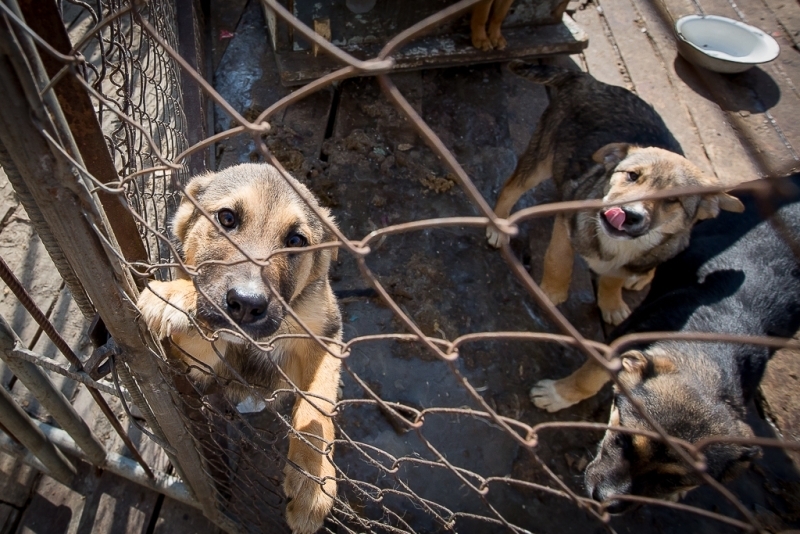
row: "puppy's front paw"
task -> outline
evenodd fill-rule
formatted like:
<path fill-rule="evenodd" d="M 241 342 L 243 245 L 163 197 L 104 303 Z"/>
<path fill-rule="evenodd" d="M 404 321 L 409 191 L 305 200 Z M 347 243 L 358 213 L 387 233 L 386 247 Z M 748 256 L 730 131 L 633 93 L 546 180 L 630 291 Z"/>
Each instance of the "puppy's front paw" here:
<path fill-rule="evenodd" d="M 631 311 L 627 304 L 622 301 L 611 307 L 604 307 L 600 302 L 601 313 L 604 321 L 612 325 L 616 326 L 622 323 L 631 313 Z"/>
<path fill-rule="evenodd" d="M 287 521 L 294 534 L 313 534 L 322 527 L 325 518 L 332 508 L 336 492 L 336 481 L 332 478 L 326 478 L 322 486 L 290 465 L 286 465 L 285 471 L 284 492 L 292 500 L 287 504 L 286 515 Z M 335 474 L 331 465 L 330 472 L 325 475 L 331 477 Z"/>
<path fill-rule="evenodd" d="M 488 244 L 494 248 L 500 248 L 503 244 L 508 243 L 509 239 L 507 235 L 504 234 L 495 228 L 489 225 L 486 230 L 486 235 Z"/>
<path fill-rule="evenodd" d="M 490 28 L 489 35 L 489 40 L 491 44 L 495 49 L 499 50 L 503 50 L 507 47 L 507 42 L 502 35 L 499 28 L 495 31 Z"/>
<path fill-rule="evenodd" d="M 196 313 L 196 293 L 190 280 L 175 280 L 168 282 L 149 281 L 147 288 L 140 295 L 137 304 L 144 320 L 153 334 L 159 339 L 163 339 L 177 333 L 187 333 L 193 328 L 188 316 Z"/>
<path fill-rule="evenodd" d="M 471 37 L 472 43 L 475 48 L 483 51 L 487 51 L 492 50 L 492 44 L 485 32 L 485 30 L 481 31 L 473 31 Z"/>
<path fill-rule="evenodd" d="M 576 404 L 565 399 L 558 393 L 556 386 L 556 381 L 545 379 L 536 383 L 530 391 L 530 399 L 538 408 L 543 409 L 549 412 L 555 412 Z"/>

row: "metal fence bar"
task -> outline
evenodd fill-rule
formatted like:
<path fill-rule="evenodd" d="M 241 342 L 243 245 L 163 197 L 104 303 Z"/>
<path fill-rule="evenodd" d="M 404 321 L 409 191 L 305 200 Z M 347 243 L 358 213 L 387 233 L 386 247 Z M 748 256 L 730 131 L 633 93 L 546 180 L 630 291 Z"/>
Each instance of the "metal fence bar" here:
<path fill-rule="evenodd" d="M 53 417 L 63 429 L 67 431 L 81 448 L 94 465 L 102 466 L 106 459 L 106 451 L 104 447 L 75 409 L 41 369 L 34 364 L 13 357 L 13 351 L 23 344 L 4 318 L 0 315 L 0 356 L 9 368 L 42 405 Z"/>
<path fill-rule="evenodd" d="M 48 468 L 23 446 L 13 438 L 7 430 L 0 423 L 0 450 L 4 451 L 26 464 L 45 474 L 50 475 Z"/>
<path fill-rule="evenodd" d="M 17 106 L 3 106 L 0 110 L 0 140 L 8 149 L 45 220 L 73 266 L 116 343 L 127 356 L 126 360 L 138 382 L 149 385 L 142 392 L 148 404 L 158 418 L 167 441 L 180 459 L 172 457 L 173 464 L 181 468 L 182 474 L 210 519 L 232 531 L 218 512 L 213 489 L 206 475 L 202 459 L 194 447 L 188 430 L 184 425 L 170 386 L 162 372 L 163 356 L 160 346 L 154 342 L 146 327 L 138 323 L 138 312 L 132 299 L 136 291 L 129 274 L 112 253 L 106 253 L 104 237 L 96 234 L 96 228 L 105 228 L 99 209 L 80 178 L 79 170 L 57 151 L 53 151 L 47 141 L 48 115 L 42 102 L 31 96 L 38 94 L 29 73 L 15 69 L 7 56 L 24 57 L 15 45 L 8 26 L 2 25 L 0 29 L 0 84 L 3 94 L 21 104 Z"/>
<path fill-rule="evenodd" d="M 25 90 L 15 93 L 12 101 L 24 102 L 27 96 L 32 113 L 0 109 L 0 140 L 14 146 L 16 162 L 8 156 L 14 171 L 18 163 L 23 172 L 16 172 L 22 192 L 31 187 L 35 212 L 40 208 L 45 212 L 43 227 L 50 225 L 122 352 L 114 363 L 120 381 L 143 413 L 157 444 L 162 445 L 186 484 L 179 491 L 226 531 L 251 530 L 259 525 L 250 523 L 245 508 L 264 498 L 256 494 L 252 503 L 237 503 L 229 497 L 235 478 L 250 469 L 262 475 L 263 468 L 241 451 L 254 449 L 260 456 L 279 461 L 286 458 L 274 445 L 279 438 L 241 432 L 249 423 L 235 412 L 216 407 L 198 386 L 180 387 L 185 369 L 178 370 L 165 359 L 162 349 L 143 325 L 136 323 L 137 311 L 132 304 L 137 292 L 129 270 L 143 265 L 116 250 L 117 242 L 140 239 L 140 233 L 158 245 L 159 251 L 148 246 L 151 264 L 146 271 L 175 266 L 182 258 L 168 259 L 165 231 L 169 209 L 161 210 L 172 193 L 167 192 L 168 173 L 183 173 L 182 165 L 199 168 L 203 152 L 219 138 L 249 132 L 257 148 L 286 178 L 288 175 L 260 136 L 270 130 L 266 122 L 275 112 L 341 77 L 354 75 L 377 75 L 385 94 L 446 165 L 452 169 L 467 197 L 484 217 L 471 218 L 471 225 L 497 227 L 506 235 L 515 233 L 515 222 L 550 212 L 587 208 L 592 202 L 560 203 L 523 210 L 506 219 L 498 219 L 453 155 L 414 110 L 387 75 L 391 71 L 393 50 L 479 0 L 464 0 L 397 34 L 375 59 L 361 61 L 327 43 L 320 43 L 322 49 L 350 65 L 276 102 L 254 121 L 244 120 L 197 72 L 196 49 L 179 42 L 176 47 L 173 33 L 158 24 L 157 14 L 178 5 L 178 34 L 191 35 L 196 30 L 189 15 L 192 0 L 170 0 L 132 6 L 98 2 L 94 21 L 130 10 L 134 13 L 120 24 L 91 30 L 101 47 L 108 45 L 121 54 L 131 54 L 123 60 L 101 49 L 104 70 L 108 64 L 121 70 L 95 72 L 95 83 L 80 79 L 78 56 L 67 56 L 63 41 L 59 47 L 48 40 L 62 55 L 48 51 L 53 64 L 42 58 L 49 77 L 55 75 L 60 81 L 50 81 L 60 102 L 53 103 L 52 94 L 40 95 L 29 91 L 37 86 L 21 79 L 30 74 L 21 65 L 29 58 L 34 40 L 39 49 L 47 49 L 43 39 L 19 34 L 28 31 L 17 23 L 8 42 L 0 41 L 13 66 L 6 69 L 0 63 L 0 90 L 15 85 L 4 78 L 15 70 Z M 348 477 L 346 468 L 337 466 L 337 476 L 364 502 L 382 506 L 383 517 L 377 521 L 361 514 L 341 491 L 337 499 L 334 519 L 345 532 L 357 521 L 361 530 L 414 531 L 417 525 L 396 514 L 383 495 L 403 498 L 423 509 L 445 529 L 457 529 L 457 518 L 484 521 L 493 528 L 504 526 L 515 533 L 524 530 L 514 525 L 484 497 L 490 485 L 512 483 L 564 497 L 605 524 L 608 520 L 605 505 L 579 496 L 537 454 L 538 432 L 546 427 L 576 430 L 605 429 L 602 423 L 559 422 L 530 425 L 501 415 L 451 363 L 460 357 L 458 347 L 468 341 L 502 339 L 509 336 L 499 331 L 469 334 L 450 342 L 426 335 L 388 292 L 382 290 L 379 278 L 366 267 L 369 241 L 381 235 L 443 226 L 448 222 L 441 218 L 383 227 L 360 242 L 337 233 L 343 247 L 354 255 L 362 269 L 362 278 L 373 284 L 396 318 L 399 318 L 413 333 L 360 336 L 348 341 L 347 347 L 372 339 L 390 340 L 404 336 L 448 363 L 450 371 L 467 394 L 479 404 L 479 410 L 429 407 L 423 410 L 384 400 L 354 373 L 351 375 L 368 394 L 365 400 L 343 400 L 336 404 L 336 412 L 357 402 L 382 409 L 397 419 L 397 426 L 414 428 L 416 437 L 435 459 L 401 457 L 393 459 L 392 472 L 376 458 L 388 452 L 350 437 L 340 427 L 338 443 L 353 448 L 396 484 L 391 488 Z M 481 477 L 451 461 L 424 435 L 421 421 L 425 414 L 448 414 L 486 419 L 535 457 L 544 477 L 556 486 L 550 487 L 499 477 Z M 104 188 L 102 172 L 71 158 L 75 125 L 70 122 L 65 140 L 63 123 L 56 129 L 45 111 L 65 105 L 59 90 L 71 87 L 96 99 L 100 114 L 126 125 L 106 137 L 111 149 L 131 156 L 120 164 L 118 189 Z M 397 474 L 402 464 L 447 470 L 463 482 L 471 495 L 482 499 L 490 513 L 482 517 L 426 499 Z M 543 295 L 508 246 L 501 251 L 524 287 L 568 335 L 558 337 L 615 371 L 619 359 L 606 362 L 600 355 L 618 355 L 620 341 L 607 345 L 586 340 Z M 242 125 L 202 140 L 195 118 L 204 97 L 212 99 Z M 144 73 L 151 89 L 169 86 L 175 79 L 191 80 L 193 87 L 168 94 L 177 108 L 164 111 L 160 100 L 154 104 L 158 114 L 149 114 L 152 102 L 134 101 L 134 79 Z M 748 523 L 703 510 L 695 511 L 750 531 L 761 528 L 754 516 L 730 493 L 709 477 L 702 466 L 690 462 L 694 470 L 736 507 Z M 702 452 L 706 444 L 687 444 L 669 436 L 654 423 L 654 432 L 632 431 L 665 443 L 689 461 Z M 158 487 L 163 473 L 155 473 L 154 479 L 144 477 L 141 469 L 129 460 L 109 455 L 105 462 L 129 474 L 120 474 L 163 493 Z M 99 205 L 98 196 L 115 196 L 116 207 L 123 206 L 140 226 L 119 231 L 105 202 Z M 43 26 L 30 19 L 41 8 L 34 0 L 13 0 L 20 4 L 32 31 L 45 35 L 45 29 L 63 25 L 51 18 L 56 10 L 48 7 L 50 20 Z M 263 0 L 286 19 L 298 34 L 311 40 L 323 41 L 274 0 Z M 181 152 L 163 153 L 163 131 L 170 130 L 186 137 L 193 146 Z M 76 446 L 64 432 L 36 423 L 46 436 L 65 450 L 81 455 Z M 138 168 L 136 155 L 149 152 L 158 160 L 153 168 L 142 157 Z M 246 479 L 250 493 L 257 493 L 264 480 Z M 157 191 L 145 182 L 149 171 L 164 188 Z M 653 499 L 647 501 L 685 511 L 693 511 L 688 505 L 673 505 Z M 145 60 L 163 68 L 157 73 L 134 63 Z M 3 131 L 3 126 L 23 124 L 23 133 Z M 189 120 L 181 122 L 179 107 L 190 112 Z M 0 434 L 0 448 L 14 441 Z M 40 88 L 45 83 L 40 68 L 36 80 Z M 13 39 L 26 40 L 17 51 Z M 797 447 L 789 442 L 776 442 L 776 446 Z M 177 190 L 183 179 L 174 179 L 171 184 Z M 111 80 L 114 94 L 102 84 Z M 20 145 L 23 141 L 36 145 L 29 149 Z M 125 129 L 127 138 L 113 137 Z M 646 409 L 634 404 L 646 419 Z M 93 10 L 77 0 L 69 2 Z M 27 160 L 44 157 L 44 163 Z M 292 384 L 291 393 L 302 395 Z M 708 335 L 722 341 L 723 335 Z M 190 486 L 196 498 L 187 495 Z M 130 207 L 122 202 L 127 194 Z M 65 121 L 71 121 L 65 108 Z"/>
<path fill-rule="evenodd" d="M 54 344 L 70 363 L 80 372 L 84 369 L 81 361 L 35 303 L 26 290 L 2 258 L 0 258 L 0 276 L 17 298 Z M 106 401 L 94 387 L 88 385 L 88 390 L 94 400 L 114 429 L 146 472 L 152 474 L 149 468 L 136 447 L 132 442 Z"/>
<path fill-rule="evenodd" d="M 73 74 L 62 77 L 53 87 L 64 116 L 86 168 L 92 175 L 103 183 L 117 182 L 119 178 L 110 155 L 106 147 L 103 133 L 92 106 L 91 100 Z M 19 0 L 19 6 L 26 22 L 36 33 L 44 38 L 54 49 L 63 54 L 68 54 L 72 47 L 56 3 L 31 0 Z M 141 261 L 147 258 L 146 250 L 137 230 L 135 222 L 128 211 L 123 198 L 100 191 L 98 195 L 115 235 L 119 237 L 120 250 L 128 261 Z M 40 55 L 44 67 L 51 79 L 61 68 L 64 64 L 52 55 L 45 53 Z"/>
<path fill-rule="evenodd" d="M 188 486 L 176 477 L 159 471 L 155 472 L 154 477 L 148 476 L 138 464 L 129 458 L 113 452 L 109 452 L 105 463 L 99 467 L 178 501 L 196 508 L 200 508 L 200 504 L 192 495 Z M 67 432 L 63 430 L 39 421 L 33 421 L 43 434 L 66 454 L 72 455 L 89 461 L 95 465 L 93 461 L 84 454 Z"/>
<path fill-rule="evenodd" d="M 75 468 L 33 422 L 23 410 L 17 405 L 12 397 L 4 388 L 0 386 L 0 424 L 11 433 L 14 438 L 23 445 L 45 466 L 52 477 L 62 483 L 69 486 L 77 472 Z"/>

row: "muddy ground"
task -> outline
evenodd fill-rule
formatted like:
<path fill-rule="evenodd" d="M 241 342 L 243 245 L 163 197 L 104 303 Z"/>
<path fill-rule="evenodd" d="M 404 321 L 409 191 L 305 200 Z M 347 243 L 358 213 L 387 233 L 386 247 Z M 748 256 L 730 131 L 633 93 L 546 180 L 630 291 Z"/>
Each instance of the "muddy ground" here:
<path fill-rule="evenodd" d="M 599 434 L 574 430 L 549 431 L 533 451 L 518 446 L 505 431 L 482 420 L 461 415 L 429 414 L 420 429 L 406 432 L 373 405 L 346 403 L 339 418 L 341 445 L 337 445 L 336 462 L 346 477 L 386 489 L 412 492 L 451 511 L 497 518 L 491 508 L 515 526 L 541 533 L 604 532 L 604 525 L 565 498 L 518 484 L 493 482 L 483 499 L 469 485 L 475 477 L 458 478 L 451 469 L 406 462 L 391 475 L 376 468 L 366 457 L 389 467 L 398 456 L 437 461 L 436 451 L 456 467 L 485 476 L 504 477 L 556 487 L 544 464 L 571 490 L 583 496 L 582 470 L 593 455 Z M 351 79 L 300 102 L 275 118 L 267 143 L 284 165 L 330 207 L 345 235 L 355 240 L 378 228 L 397 223 L 441 217 L 478 215 L 449 173 L 381 93 L 373 79 Z M 498 413 L 531 425 L 546 421 L 606 421 L 609 407 L 609 391 L 555 415 L 538 410 L 528 401 L 528 389 L 539 379 L 566 376 L 583 362 L 577 351 L 558 345 L 492 341 L 465 345 L 453 365 L 439 360 L 418 343 L 379 341 L 357 345 L 345 363 L 343 399 L 366 399 L 371 395 L 359 382 L 382 399 L 419 409 L 434 407 L 480 407 L 458 382 L 459 375 L 466 379 Z M 452 339 L 471 332 L 512 331 L 557 331 L 511 273 L 498 252 L 487 247 L 482 229 L 449 227 L 394 235 L 375 243 L 366 263 L 401 308 L 428 335 Z M 543 88 L 513 76 L 498 64 L 454 69 L 424 71 L 391 76 L 402 92 L 455 155 L 490 205 L 525 147 L 548 98 Z M 249 2 L 215 71 L 215 87 L 241 112 L 252 118 L 289 91 L 280 86 L 258 4 Z M 781 451 L 768 451 L 747 473 L 728 487 L 773 531 L 800 527 L 800 477 Z M 610 521 L 616 532 L 680 534 L 737 531 L 714 520 L 658 507 L 644 507 Z M 355 484 L 343 484 L 340 493 L 356 511 L 368 517 L 410 526 L 416 533 L 445 531 L 419 501 L 388 492 L 378 505 L 359 495 Z M 376 297 L 350 296 L 341 300 L 346 338 L 407 331 L 392 311 Z M 581 263 L 575 270 L 571 296 L 561 310 L 588 339 L 604 340 L 590 273 Z M 524 225 L 512 246 L 538 280 L 552 222 L 542 219 Z M 343 292 L 368 288 L 353 258 L 342 250 L 332 272 L 335 290 Z M 260 159 L 249 138 L 228 139 L 217 146 L 217 168 Z M 732 505 L 707 488 L 692 492 L 683 503 L 737 517 Z M 452 527 L 456 532 L 502 532 L 505 527 L 460 515 Z M 546 183 L 524 197 L 517 208 L 553 200 L 553 188 Z M 754 411 L 752 421 L 760 435 L 772 435 L 769 425 Z M 215 119 L 217 132 L 231 125 L 218 108 Z M 403 520 L 390 518 L 381 507 L 389 508 Z M 357 450 L 353 441 L 373 447 Z"/>

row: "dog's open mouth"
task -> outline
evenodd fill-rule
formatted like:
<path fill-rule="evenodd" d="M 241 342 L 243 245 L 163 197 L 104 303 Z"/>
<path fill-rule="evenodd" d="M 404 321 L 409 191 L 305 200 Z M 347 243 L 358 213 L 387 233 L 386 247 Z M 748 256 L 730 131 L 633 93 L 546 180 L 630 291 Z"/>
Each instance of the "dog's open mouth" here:
<path fill-rule="evenodd" d="M 624 228 L 623 225 L 625 221 L 625 215 L 620 208 L 609 208 L 611 209 L 600 211 L 598 214 L 600 225 L 605 233 L 611 237 L 621 239 L 632 239 L 638 237 L 628 233 Z M 610 216 L 607 214 L 613 210 L 617 210 L 622 214 L 621 217 L 614 211 Z"/>
<path fill-rule="evenodd" d="M 645 234 L 650 230 L 648 221 L 649 217 L 645 214 L 619 207 L 613 207 L 601 210 L 598 214 L 598 218 L 605 233 L 611 237 L 619 239 L 635 239 Z"/>

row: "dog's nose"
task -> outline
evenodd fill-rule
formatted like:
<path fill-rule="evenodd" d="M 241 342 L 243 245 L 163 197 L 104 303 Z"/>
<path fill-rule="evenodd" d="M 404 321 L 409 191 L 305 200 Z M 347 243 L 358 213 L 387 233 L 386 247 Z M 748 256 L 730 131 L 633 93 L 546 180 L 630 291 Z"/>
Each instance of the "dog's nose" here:
<path fill-rule="evenodd" d="M 240 324 L 248 324 L 256 322 L 263 318 L 266 314 L 268 306 L 268 298 L 262 293 L 246 291 L 240 288 L 232 288 L 227 293 L 226 297 L 227 311 L 232 320 Z"/>
<path fill-rule="evenodd" d="M 646 230 L 647 220 L 646 215 L 639 211 L 631 209 L 626 207 L 622 207 L 625 217 L 624 223 L 622 225 L 622 229 L 626 231 L 628 234 L 635 235 L 640 235 Z"/>

